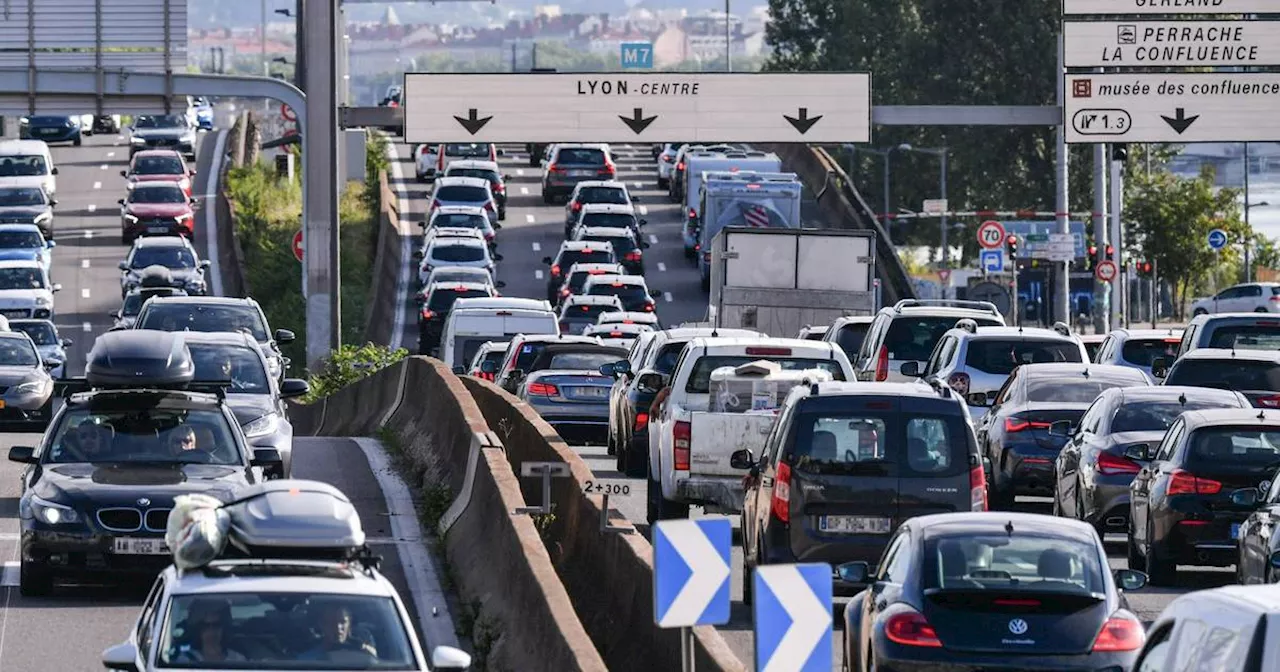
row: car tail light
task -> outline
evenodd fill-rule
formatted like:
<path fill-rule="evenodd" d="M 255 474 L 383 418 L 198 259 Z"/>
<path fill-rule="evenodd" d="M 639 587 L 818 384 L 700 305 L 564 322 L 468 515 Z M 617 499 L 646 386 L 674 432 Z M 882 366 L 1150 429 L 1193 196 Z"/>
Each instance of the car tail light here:
<path fill-rule="evenodd" d="M 1102 452 L 1098 454 L 1097 468 L 1100 473 L 1106 475 L 1137 474 L 1141 469 L 1141 465 L 1127 458 L 1121 456 L 1117 456 L 1106 452 Z"/>
<path fill-rule="evenodd" d="M 886 620 L 884 629 L 885 635 L 889 640 L 897 644 L 905 646 L 936 648 L 941 648 L 941 643 L 934 628 L 929 623 L 923 614 L 913 609 L 901 611 L 895 614 Z"/>
<path fill-rule="evenodd" d="M 435 316 L 434 312 L 430 310 L 424 309 L 421 314 L 422 315 L 422 319 L 426 320 L 430 320 Z"/>
<path fill-rule="evenodd" d="M 951 375 L 947 381 L 949 387 L 962 396 L 968 395 L 970 386 L 970 378 L 967 373 L 959 372 Z"/>
<path fill-rule="evenodd" d="M 668 155 L 664 155 L 663 154 L 662 159 L 665 163 L 674 163 L 675 160 L 673 156 Z"/>
<path fill-rule="evenodd" d="M 635 262 L 641 261 L 642 257 L 642 253 L 638 250 L 634 250 L 627 253 L 624 257 L 625 260 Z"/>
<path fill-rule="evenodd" d="M 1270 302 L 1280 302 L 1280 295 L 1272 295 L 1269 299 Z"/>
<path fill-rule="evenodd" d="M 562 288 L 559 294 L 563 297 L 567 297 L 571 295 L 571 291 L 567 288 Z"/>
<path fill-rule="evenodd" d="M 878 353 L 875 376 L 875 381 L 885 381 L 888 379 L 889 357 L 886 345 L 882 345 Z"/>
<path fill-rule="evenodd" d="M 988 506 L 986 495 L 986 488 L 985 473 L 983 467 L 981 465 L 971 468 L 969 476 L 971 495 L 971 511 L 988 511 Z"/>
<path fill-rule="evenodd" d="M 688 471 L 690 467 L 691 423 L 684 421 L 676 421 L 673 427 L 673 440 L 674 470 L 679 471 Z"/>
<path fill-rule="evenodd" d="M 550 397 L 559 395 L 559 389 L 553 384 L 536 382 L 528 385 L 527 389 L 527 393 L 531 395 L 544 396 Z"/>
<path fill-rule="evenodd" d="M 607 175 L 612 176 L 616 174 L 616 168 L 611 162 L 606 162 L 605 166 L 601 169 L 597 171 L 599 175 Z"/>
<path fill-rule="evenodd" d="M 581 211 L 582 207 L 582 203 L 578 202 L 574 202 L 571 207 L 572 212 L 577 212 Z"/>
<path fill-rule="evenodd" d="M 777 467 L 773 487 L 771 502 L 771 514 L 778 520 L 784 523 L 789 523 L 790 512 L 789 503 L 791 469 L 788 463 L 780 462 Z"/>
<path fill-rule="evenodd" d="M 1126 615 L 1113 616 L 1104 623 L 1094 642 L 1092 650 L 1096 652 L 1111 652 L 1134 651 L 1142 647 L 1145 642 L 1145 632 L 1141 623 L 1136 618 Z"/>
<path fill-rule="evenodd" d="M 552 265 L 550 271 L 550 272 L 553 277 L 557 277 L 561 274 L 561 269 L 559 265 Z"/>
<path fill-rule="evenodd" d="M 1280 395 L 1268 395 L 1256 399 L 1256 403 L 1265 408 L 1280 408 Z"/>
<path fill-rule="evenodd" d="M 502 183 L 497 183 L 492 185 L 492 190 L 496 193 L 502 193 L 505 191 L 505 187 Z"/>
<path fill-rule="evenodd" d="M 1008 433 L 1016 433 L 1031 429 L 1046 429 L 1050 427 L 1051 423 L 1045 422 L 1035 422 L 1016 416 L 1006 418 L 1005 425 L 1005 431 Z"/>
<path fill-rule="evenodd" d="M 648 420 L 648 414 L 641 412 L 636 415 L 633 427 L 636 432 L 645 430 L 647 428 Z"/>
<path fill-rule="evenodd" d="M 688 220 L 696 220 L 697 216 L 696 209 L 690 208 L 688 212 Z"/>
<path fill-rule="evenodd" d="M 676 166 L 676 170 L 681 171 L 685 170 L 685 163 L 683 162 L 679 162 Z"/>
<path fill-rule="evenodd" d="M 555 173 L 564 172 L 564 170 L 555 164 L 551 164 L 547 166 L 547 173 Z"/>
<path fill-rule="evenodd" d="M 486 242 L 492 242 L 495 238 L 495 234 L 493 233 L 485 233 L 484 235 Z"/>
<path fill-rule="evenodd" d="M 644 312 L 654 312 L 656 308 L 654 301 L 649 301 L 644 307 Z M 629 323 L 631 322 L 626 322 Z"/>
<path fill-rule="evenodd" d="M 792 348 L 773 347 L 753 346 L 745 348 L 745 354 L 755 356 L 792 356 Z"/>
<path fill-rule="evenodd" d="M 441 207 L 441 203 L 437 200 L 433 200 L 430 209 L 431 210 L 433 211 Z"/>
<path fill-rule="evenodd" d="M 1170 475 L 1166 491 L 1166 495 L 1191 494 L 1216 494 L 1221 491 L 1222 486 L 1220 482 L 1209 479 L 1200 478 L 1189 472 L 1176 468 Z"/>
<path fill-rule="evenodd" d="M 492 201 L 489 201 L 485 203 L 484 208 L 489 211 L 494 211 L 495 209 Z"/>

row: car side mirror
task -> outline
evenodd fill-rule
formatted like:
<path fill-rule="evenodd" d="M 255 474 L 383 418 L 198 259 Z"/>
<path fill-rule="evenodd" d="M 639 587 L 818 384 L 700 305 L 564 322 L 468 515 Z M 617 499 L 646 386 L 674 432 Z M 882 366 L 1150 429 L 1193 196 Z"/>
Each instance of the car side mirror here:
<path fill-rule="evenodd" d="M 1049 435 L 1059 437 L 1071 437 L 1074 433 L 1074 428 L 1073 423 L 1069 420 L 1054 421 L 1050 426 L 1048 430 Z"/>
<path fill-rule="evenodd" d="M 427 229 L 428 223 L 425 221 L 419 221 L 418 224 L 419 228 L 425 231 Z"/>
<path fill-rule="evenodd" d="M 56 206 L 60 202 L 56 199 L 50 199 L 49 204 L 52 206 Z"/>
<path fill-rule="evenodd" d="M 426 303 L 426 298 L 423 294 L 419 294 L 414 296 L 414 302 L 420 305 Z"/>
<path fill-rule="evenodd" d="M 110 647 L 102 652 L 102 663 L 105 669 L 110 670 L 133 672 L 138 672 L 136 646 L 127 642 Z"/>
<path fill-rule="evenodd" d="M 1147 575 L 1143 572 L 1131 569 L 1119 569 L 1114 571 L 1113 575 L 1116 582 L 1122 590 L 1129 591 L 1139 590 L 1147 585 L 1148 581 Z"/>
<path fill-rule="evenodd" d="M 285 329 L 277 329 L 274 334 L 274 340 L 280 344 L 285 344 L 293 342 L 296 337 L 293 331 Z"/>
<path fill-rule="evenodd" d="M 920 376 L 920 371 L 919 362 L 915 361 L 905 361 L 900 367 L 900 374 L 907 377 L 915 378 Z"/>
<path fill-rule="evenodd" d="M 1232 492 L 1230 498 L 1233 505 L 1241 507 L 1252 507 L 1256 506 L 1260 498 L 1260 493 L 1258 489 L 1250 487 L 1238 489 Z"/>
<path fill-rule="evenodd" d="M 127 261 L 120 261 L 118 264 L 118 268 L 123 271 L 127 271 L 129 269 L 129 265 Z"/>
<path fill-rule="evenodd" d="M 43 360 L 42 362 L 43 368 L 47 371 L 51 371 L 59 366 L 61 366 L 62 362 L 51 360 Z"/>
<path fill-rule="evenodd" d="M 466 670 L 471 667 L 472 659 L 470 655 L 456 648 L 445 646 L 439 646 L 432 650 L 431 657 L 431 666 L 433 670 Z"/>
<path fill-rule="evenodd" d="M 200 264 L 201 269 L 208 271 L 211 267 L 211 260 L 202 260 Z"/>
<path fill-rule="evenodd" d="M 283 460 L 278 450 L 274 448 L 254 448 L 251 462 L 251 466 L 263 467 L 268 469 L 283 466 Z"/>
<path fill-rule="evenodd" d="M 501 254 L 495 254 L 491 256 L 494 261 L 503 261 L 505 257 Z"/>
<path fill-rule="evenodd" d="M 495 287 L 500 289 L 506 287 L 506 285 L 505 281 L 498 281 L 496 282 L 495 283 Z"/>
<path fill-rule="evenodd" d="M 1151 448 L 1146 444 L 1135 444 L 1126 448 L 1124 455 L 1127 459 L 1139 461 L 1148 461 L 1153 457 Z"/>
<path fill-rule="evenodd" d="M 295 379 L 289 378 L 282 381 L 280 387 L 280 398 L 294 398 L 306 395 L 310 392 L 310 387 L 307 381 L 300 379 Z"/>
<path fill-rule="evenodd" d="M 55 293 L 61 291 L 63 287 L 60 283 L 53 283 L 51 286 L 51 291 Z"/>
<path fill-rule="evenodd" d="M 499 156 L 506 156 L 506 150 L 501 148 L 497 148 L 499 149 L 496 149 L 496 155 Z"/>
<path fill-rule="evenodd" d="M 649 290 L 649 296 L 652 298 L 660 298 L 663 294 L 662 290 L 654 289 Z"/>
<path fill-rule="evenodd" d="M 552 265 L 553 261 L 552 257 L 548 256 L 546 256 L 542 258 L 542 263 L 548 265 Z"/>
<path fill-rule="evenodd" d="M 69 347 L 74 344 L 73 339 L 65 338 L 60 339 L 60 344 L 64 347 Z"/>
<path fill-rule="evenodd" d="M 482 373 L 491 374 L 496 374 L 498 367 L 498 363 L 491 360 L 486 360 L 481 363 L 480 369 Z"/>
<path fill-rule="evenodd" d="M 731 453 L 730 464 L 731 468 L 745 470 L 751 469 L 756 465 L 751 451 L 747 449 L 741 449 Z"/>
<path fill-rule="evenodd" d="M 614 371 L 621 376 L 624 375 L 630 375 L 632 372 L 631 362 L 628 360 L 621 360 L 613 364 Z"/>
<path fill-rule="evenodd" d="M 56 247 L 57 246 L 57 242 L 53 240 L 49 240 L 45 242 L 48 249 L 52 249 Z"/>
<path fill-rule="evenodd" d="M 117 201 L 119 205 L 124 206 L 125 204 L 125 199 L 122 198 Z"/>
<path fill-rule="evenodd" d="M 648 393 L 655 393 L 661 390 L 666 384 L 665 377 L 661 374 L 655 372 L 651 372 L 640 375 L 637 381 L 637 386 L 640 391 Z"/>
<path fill-rule="evenodd" d="M 641 226 L 646 226 L 648 223 L 647 219 L 638 219 L 638 224 Z"/>
<path fill-rule="evenodd" d="M 121 169 L 120 174 L 122 177 L 126 177 L 129 175 L 128 174 L 127 170 L 122 170 Z"/>
<path fill-rule="evenodd" d="M 33 464 L 37 461 L 34 456 L 34 446 L 27 446 L 15 445 L 10 448 L 8 457 L 9 461 L 19 463 Z"/>
<path fill-rule="evenodd" d="M 988 394 L 985 392 L 974 392 L 967 395 L 966 399 L 969 406 L 978 407 L 988 407 L 990 406 Z"/>
<path fill-rule="evenodd" d="M 199 205 L 200 201 L 198 198 L 189 198 L 189 201 L 190 205 L 195 206 Z"/>
<path fill-rule="evenodd" d="M 415 249 L 412 253 L 412 257 L 416 260 L 422 259 L 424 255 L 424 251 L 420 249 Z"/>
<path fill-rule="evenodd" d="M 508 174 L 504 174 L 503 176 L 503 180 L 505 181 L 509 181 L 512 179 L 510 175 Z"/>
<path fill-rule="evenodd" d="M 617 378 L 617 372 L 615 367 L 616 363 L 607 363 L 599 366 L 597 370 L 602 376 Z"/>
<path fill-rule="evenodd" d="M 1151 369 L 1154 377 L 1163 379 L 1167 377 L 1169 366 L 1168 358 L 1164 357 L 1157 357 L 1152 362 Z"/>
<path fill-rule="evenodd" d="M 1280 550 L 1271 555 L 1269 559 L 1269 563 L 1272 568 L 1280 569 Z"/>
<path fill-rule="evenodd" d="M 490 226 L 496 231 L 497 230 L 501 230 L 504 226 L 500 223 L 494 223 Z"/>
<path fill-rule="evenodd" d="M 197 171 L 196 169 L 192 169 L 190 170 L 189 171 L 189 176 L 193 177 L 197 175 Z"/>
<path fill-rule="evenodd" d="M 867 562 L 859 561 L 844 563 L 836 567 L 838 577 L 841 581 L 852 584 L 866 584 L 870 575 L 870 569 Z"/>
<path fill-rule="evenodd" d="M 50 172 L 51 175 L 55 175 L 55 176 L 59 174 L 59 169 L 55 167 Z"/>
<path fill-rule="evenodd" d="M 642 249 L 647 249 L 650 247 L 650 243 L 646 241 L 639 241 L 639 247 Z"/>

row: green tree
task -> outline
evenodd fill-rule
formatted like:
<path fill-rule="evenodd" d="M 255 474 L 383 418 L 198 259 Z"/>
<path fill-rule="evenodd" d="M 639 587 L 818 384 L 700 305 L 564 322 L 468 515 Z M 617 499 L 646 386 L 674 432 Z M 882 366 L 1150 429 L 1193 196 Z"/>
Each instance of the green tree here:
<path fill-rule="evenodd" d="M 1242 241 L 1253 235 L 1242 220 L 1237 189 L 1215 188 L 1213 170 L 1207 168 L 1197 178 L 1182 178 L 1165 171 L 1156 171 L 1149 174 L 1133 171 L 1127 178 L 1124 218 L 1127 222 L 1126 247 L 1157 263 L 1161 276 L 1169 279 L 1173 287 L 1176 316 L 1180 319 L 1188 294 L 1207 278 L 1206 272 L 1217 273 L 1221 264 L 1235 264 L 1238 246 L 1229 246 L 1220 253 L 1214 253 L 1207 244 L 1207 236 L 1212 229 L 1221 228 L 1228 233 L 1229 239 Z"/>

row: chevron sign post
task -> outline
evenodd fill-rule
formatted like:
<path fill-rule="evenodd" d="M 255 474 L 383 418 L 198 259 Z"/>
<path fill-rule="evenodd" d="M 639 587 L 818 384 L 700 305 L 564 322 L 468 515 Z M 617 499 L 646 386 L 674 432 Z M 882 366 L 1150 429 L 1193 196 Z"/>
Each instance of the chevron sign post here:
<path fill-rule="evenodd" d="M 728 517 L 693 520 L 665 520 L 654 525 L 654 611 L 656 624 L 662 628 L 674 628 L 726 624 L 730 615 L 730 551 L 732 544 L 732 527 Z"/>
<path fill-rule="evenodd" d="M 755 660 L 757 672 L 829 672 L 832 668 L 833 593 L 832 566 L 823 563 L 760 566 L 753 577 L 754 601 Z"/>

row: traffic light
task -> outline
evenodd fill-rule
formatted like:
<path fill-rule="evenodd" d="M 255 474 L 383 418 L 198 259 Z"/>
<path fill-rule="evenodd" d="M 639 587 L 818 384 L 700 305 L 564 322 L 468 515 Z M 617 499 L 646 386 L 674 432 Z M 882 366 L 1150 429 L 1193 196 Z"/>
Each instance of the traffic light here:
<path fill-rule="evenodd" d="M 1006 244 L 1008 248 L 1008 253 L 1011 260 L 1016 261 L 1018 257 L 1018 237 L 1014 234 L 1009 234 L 1006 238 Z"/>
<path fill-rule="evenodd" d="M 1114 256 L 1114 247 L 1111 245 L 1107 245 L 1105 251 L 1105 259 L 1112 259 Z"/>
<path fill-rule="evenodd" d="M 1111 143 L 1111 159 L 1114 161 L 1126 161 L 1128 153 L 1128 145 L 1125 143 Z"/>
<path fill-rule="evenodd" d="M 1136 268 L 1139 275 L 1144 277 L 1148 277 L 1152 274 L 1153 268 L 1153 264 L 1149 261 L 1141 261 L 1136 263 Z"/>

